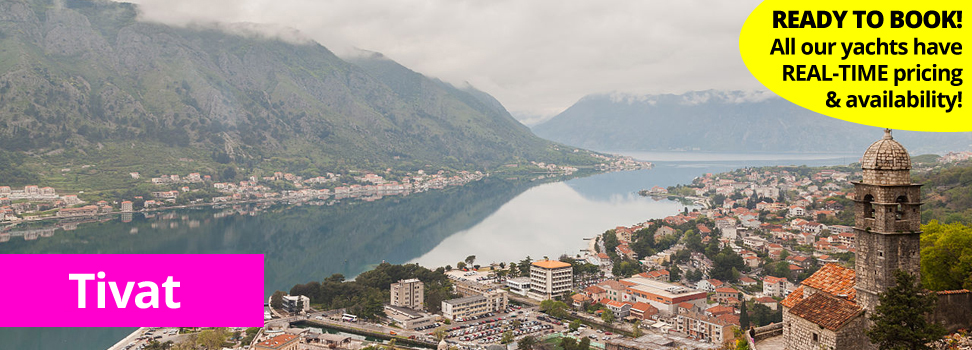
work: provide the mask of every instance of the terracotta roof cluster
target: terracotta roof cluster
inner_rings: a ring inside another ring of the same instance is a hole
[[[850,301],[854,301],[856,297],[856,291],[855,286],[856,282],[854,269],[850,269],[833,263],[828,263],[811,276],[803,281],[802,285],[816,289]]]
[[[837,331],[850,320],[861,314],[863,310],[855,304],[846,300],[832,296],[826,293],[815,293],[789,310],[790,314],[797,316],[832,331]]]

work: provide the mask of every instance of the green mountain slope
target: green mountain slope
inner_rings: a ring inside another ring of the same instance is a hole
[[[241,167],[320,172],[347,169],[415,169],[429,165],[459,169],[486,169],[518,160],[559,161],[555,144],[536,137],[498,105],[483,103],[484,99],[408,70],[388,60],[385,72],[377,64],[356,66],[341,59],[322,46],[313,42],[295,43],[253,35],[227,35],[227,31],[254,32],[245,26],[227,26],[224,30],[174,27],[136,21],[137,6],[104,1],[65,0],[63,8],[47,0],[0,0],[0,150],[46,155],[53,164],[81,160],[104,161],[126,156],[150,168],[170,162],[182,153],[201,166],[215,168],[231,162]],[[158,160],[144,154],[156,153]]]

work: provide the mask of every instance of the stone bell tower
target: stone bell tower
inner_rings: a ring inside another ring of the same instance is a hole
[[[871,145],[866,151],[862,159],[863,181],[854,183],[855,193],[856,279],[857,303],[871,314],[878,303],[878,295],[894,284],[894,271],[900,269],[920,278],[920,205],[920,185],[911,183],[910,171],[911,165],[910,157],[906,149],[892,137],[891,130],[886,129],[884,137]]]

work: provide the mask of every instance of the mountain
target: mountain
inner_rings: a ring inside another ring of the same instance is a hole
[[[710,90],[676,95],[671,94],[638,96],[620,94],[587,96],[550,120],[533,127],[533,131],[541,137],[579,147],[602,151],[669,151],[746,152],[859,153],[881,134],[878,128],[838,120],[805,109],[770,93],[727,92]],[[931,133],[896,131],[894,136],[914,152],[928,153],[969,149],[972,138],[970,133]],[[869,138],[861,135],[877,135]]]
[[[341,170],[414,169],[429,165],[459,169],[487,169],[518,160],[562,160],[555,144],[535,136],[486,93],[460,88],[423,76],[382,57],[361,58],[350,64],[319,44],[293,35],[277,37],[262,33],[259,27],[245,24],[182,28],[138,21],[136,5],[99,0],[1,0],[0,5],[0,151],[33,155],[29,161],[59,165],[82,162],[140,164],[160,172],[159,165],[189,161],[209,167],[232,163],[243,168],[262,168],[316,173]]]

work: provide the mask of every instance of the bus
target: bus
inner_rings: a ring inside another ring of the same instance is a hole
[[[349,322],[356,322],[357,320],[357,316],[345,313],[345,314],[342,315],[342,321]]]

